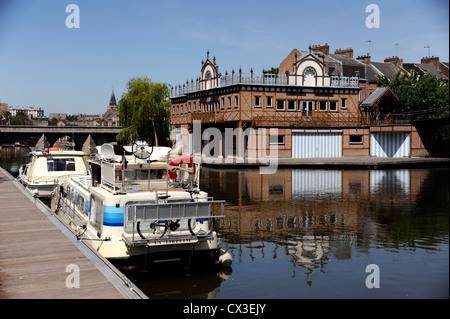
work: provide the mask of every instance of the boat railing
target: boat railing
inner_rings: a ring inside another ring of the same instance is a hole
[[[128,167],[124,169],[115,163],[104,161],[99,162],[101,169],[101,181],[100,186],[112,192],[121,193],[133,192],[147,190],[147,191],[166,190],[177,188],[192,189],[197,188],[199,183],[199,175],[200,167],[198,163],[195,163],[195,173],[191,177],[183,179],[169,180],[168,165],[169,157],[163,167],[159,161],[156,165],[152,163],[143,163],[138,166]],[[165,170],[165,173],[158,177],[152,175],[157,171]],[[185,168],[178,168],[178,170],[187,171]]]
[[[157,232],[144,237],[139,230],[139,225],[145,223],[149,225],[163,224],[168,227],[173,223],[186,222],[189,226],[191,221],[200,220],[210,220],[223,217],[224,203],[226,201],[218,200],[217,201],[210,197],[199,200],[195,199],[183,201],[184,200],[167,200],[163,203],[157,203],[154,201],[129,201],[124,204],[124,228],[125,234],[121,237],[130,245],[145,245],[152,243],[172,241],[194,241],[203,240],[211,238],[211,232],[206,233],[202,231],[196,233],[192,231],[180,230]],[[216,208],[220,203],[220,214],[216,214]]]

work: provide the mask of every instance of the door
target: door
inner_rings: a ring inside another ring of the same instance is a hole
[[[378,132],[371,134],[370,151],[370,156],[377,157],[410,157],[410,132]]]
[[[338,157],[342,157],[342,133],[292,133],[292,158],[317,158]]]

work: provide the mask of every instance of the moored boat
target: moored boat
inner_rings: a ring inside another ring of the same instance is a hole
[[[173,265],[185,267],[205,266],[220,263],[228,267],[232,260],[231,255],[220,249],[218,237],[214,229],[214,221],[221,216],[224,202],[215,200],[199,189],[200,167],[189,155],[174,154],[172,149],[165,147],[152,147],[141,141],[136,141],[132,147],[122,147],[105,144],[100,148],[98,157],[90,160],[90,174],[72,177],[58,187],[52,198],[51,209],[75,230],[79,239],[87,242],[103,256],[118,266],[139,265],[140,268],[150,268],[159,265]]]
[[[31,195],[38,197],[50,197],[55,188],[69,177],[86,174],[87,166],[84,157],[84,152],[63,150],[56,147],[42,150],[37,150],[30,152],[31,157],[31,161],[27,164],[22,165],[19,169],[18,181],[22,184]]]

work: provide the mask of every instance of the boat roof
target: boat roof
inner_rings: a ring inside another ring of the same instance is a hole
[[[86,154],[82,151],[64,150],[59,149],[61,150],[51,150],[47,152],[49,153],[45,153],[41,150],[39,150],[31,151],[30,154],[36,156],[79,156],[83,156]]]

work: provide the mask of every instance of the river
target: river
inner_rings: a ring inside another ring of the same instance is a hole
[[[134,274],[128,277],[151,298],[170,298],[265,299],[377,298],[449,298],[449,168],[377,170],[323,170],[279,169],[274,175],[260,175],[258,169],[216,169],[203,167],[201,174],[201,188],[217,199],[226,200],[224,217],[216,226],[222,247],[233,255],[232,269],[214,269],[206,272],[145,274]],[[17,176],[19,165],[27,161],[26,151],[3,146],[0,158],[0,165]]]

